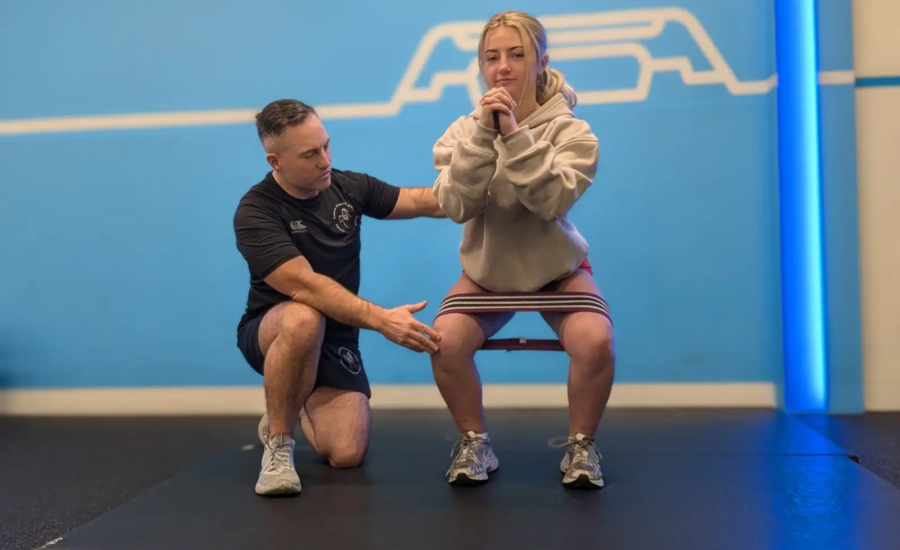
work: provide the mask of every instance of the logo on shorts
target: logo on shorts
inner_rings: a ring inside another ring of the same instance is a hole
[[[352,374],[356,375],[360,373],[362,366],[361,361],[356,352],[343,346],[338,349],[338,354],[340,358],[341,365]]]
[[[335,228],[343,233],[351,233],[358,227],[359,217],[356,213],[352,205],[346,202],[341,202],[336,205],[333,210],[333,218],[335,221]]]

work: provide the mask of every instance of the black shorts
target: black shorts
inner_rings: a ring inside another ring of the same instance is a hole
[[[322,346],[314,388],[322,386],[359,392],[371,398],[371,390],[364,367],[360,351],[357,343],[338,342],[330,341],[326,333]],[[262,375],[264,370],[264,356],[261,351],[259,343],[259,329],[264,313],[246,322],[238,331],[237,345],[246,360],[255,371]]]

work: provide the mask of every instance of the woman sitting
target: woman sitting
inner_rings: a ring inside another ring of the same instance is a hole
[[[433,190],[445,215],[464,226],[460,255],[463,273],[447,296],[465,293],[560,291],[588,292],[602,298],[587,260],[588,244],[565,216],[591,184],[597,168],[598,141],[587,123],[572,114],[577,98],[560,73],[548,66],[546,31],[536,18],[521,12],[503,12],[489,19],[479,40],[479,67],[488,90],[473,113],[456,120],[434,145],[434,163],[440,172]],[[561,463],[565,486],[603,487],[603,480],[594,436],[610,395],[614,376],[613,330],[609,317],[598,312],[541,313],[570,357],[568,384],[569,414],[569,441]],[[473,359],[477,350],[512,318],[512,313],[449,313],[436,318],[434,327],[442,336],[440,351],[431,356],[435,380],[461,434],[461,448],[447,473],[451,484],[482,482],[500,465],[491,447],[483,411],[480,379]]]

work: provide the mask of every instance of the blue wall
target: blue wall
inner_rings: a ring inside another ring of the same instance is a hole
[[[855,80],[844,78],[839,82],[819,87],[821,127],[823,221],[825,288],[826,348],[829,385],[828,410],[835,413],[862,412],[864,404],[858,206],[855,95]],[[818,61],[820,72],[854,71],[852,6],[850,0],[819,1],[818,12]]]
[[[97,0],[53,4],[17,3],[0,7],[0,51],[25,48],[0,59],[0,232],[0,384],[15,387],[256,384],[260,378],[245,365],[235,345],[235,327],[246,300],[247,271],[235,248],[231,220],[238,199],[267,169],[250,117],[255,109],[278,97],[295,97],[319,106],[326,115],[337,167],[365,171],[400,186],[430,186],[435,178],[430,147],[451,121],[473,107],[464,87],[445,87],[438,100],[404,104],[397,115],[335,118],[326,106],[389,101],[423,38],[437,25],[457,21],[481,22],[508,3],[463,1],[416,8],[411,1],[306,3],[269,0],[217,3],[198,0],[178,6],[172,0],[141,5]],[[778,381],[782,367],[779,288],[775,97],[767,81],[774,74],[773,9],[768,1],[682,0],[678,9],[635,0],[604,1],[602,11],[633,10],[633,21],[615,24],[638,35],[616,41],[648,57],[612,56],[555,63],[579,92],[634,88],[645,77],[653,77],[647,94],[627,93],[582,102],[575,112],[590,122],[600,141],[600,168],[594,185],[570,216],[589,242],[596,278],[612,306],[616,327],[619,382]],[[457,277],[460,227],[447,220],[366,221],[363,226],[363,296],[386,307],[428,299],[420,318],[431,320],[443,295]],[[34,124],[10,125],[21,119],[237,109],[238,123],[39,132]],[[567,379],[564,354],[486,352],[479,357],[484,382],[559,382]],[[432,383],[429,359],[391,344],[377,334],[364,333],[362,345],[372,383]],[[439,40],[415,85],[424,89],[436,71],[464,70],[473,56],[447,37]],[[596,11],[596,2],[567,0],[556,3],[521,0],[515,8],[546,16]],[[520,315],[500,335],[550,336],[538,315]],[[713,77],[708,85],[656,67],[686,59],[696,74]]]

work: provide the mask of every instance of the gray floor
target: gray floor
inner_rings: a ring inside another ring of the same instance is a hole
[[[844,548],[877,547],[893,526],[880,521],[900,498],[900,414],[871,414],[843,417],[790,417],[762,411],[660,411],[610,410],[599,435],[609,487],[598,494],[574,495],[560,490],[554,469],[559,457],[553,439],[565,434],[565,411],[490,411],[491,428],[502,470],[483,492],[448,492],[441,477],[450,459],[453,429],[445,412],[376,411],[373,419],[374,437],[366,469],[335,474],[301,446],[297,462],[303,470],[304,495],[285,504],[285,510],[305,509],[303,516],[323,522],[326,516],[354,515],[368,530],[361,531],[369,547],[404,547],[395,540],[406,527],[409,544],[443,544],[454,537],[431,539],[390,519],[395,512],[448,535],[469,509],[498,513],[483,541],[514,543],[494,530],[503,527],[521,535],[517,548],[543,544],[558,548],[567,536],[596,541],[602,547],[672,548],[672,536],[697,548],[774,547],[801,533],[830,540],[846,537]],[[172,549],[197,535],[189,530],[210,520],[215,526],[209,547],[224,549],[230,544],[262,543],[240,520],[248,513],[264,514],[271,501],[251,498],[260,449],[241,450],[255,441],[256,418],[49,419],[0,418],[0,549],[29,550],[63,537],[54,547],[141,548],[141,528]],[[831,531],[778,521],[811,514],[828,515]],[[602,518],[585,533],[558,523],[588,518]],[[744,529],[741,544],[720,540],[722,528]],[[501,511],[512,509],[527,528],[513,527]],[[172,525],[172,515],[191,519],[179,530]],[[567,511],[551,530],[546,524],[555,512]],[[706,527],[685,532],[694,517]],[[130,525],[127,538],[110,525]],[[825,502],[824,509],[803,508],[804,504]],[[307,534],[307,548],[316,548],[315,538]],[[264,544],[278,548],[285,541],[267,540]],[[345,544],[361,542],[344,532]],[[400,451],[406,466],[394,468]],[[859,465],[845,458],[846,454],[858,455]],[[333,537],[320,540],[323,546],[337,541]],[[191,503],[192,492],[203,500]],[[343,533],[337,522],[330,530]]]

